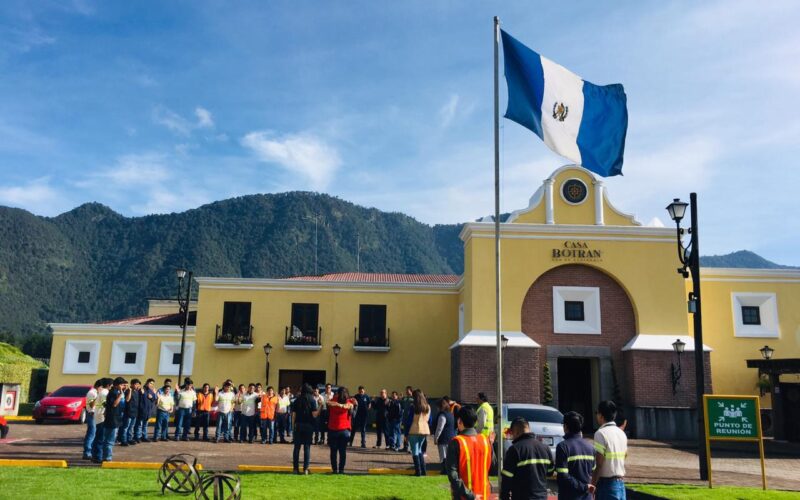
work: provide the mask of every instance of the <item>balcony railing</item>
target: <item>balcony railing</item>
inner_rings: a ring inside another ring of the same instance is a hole
[[[242,329],[223,331],[223,328],[217,324],[216,327],[215,344],[244,345],[253,345],[253,332],[254,328],[251,324],[248,329],[242,330]]]
[[[371,347],[388,349],[390,346],[390,330],[388,327],[385,332],[372,332],[369,334],[363,334],[359,335],[358,328],[354,327],[354,347]]]
[[[319,327],[317,331],[293,331],[294,329],[286,325],[285,330],[285,346],[321,346],[322,327]]]

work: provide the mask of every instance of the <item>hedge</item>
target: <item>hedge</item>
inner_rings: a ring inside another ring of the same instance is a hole
[[[0,383],[19,383],[21,387],[19,398],[19,402],[28,402],[29,394],[40,392],[37,388],[40,384],[42,376],[42,370],[46,371],[47,367],[45,364],[21,352],[18,348],[8,344],[0,342]],[[37,374],[34,378],[34,370]]]

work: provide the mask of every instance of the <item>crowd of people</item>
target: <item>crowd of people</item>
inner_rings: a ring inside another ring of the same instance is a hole
[[[433,409],[422,390],[407,386],[403,395],[382,389],[377,397],[370,397],[362,385],[352,396],[346,387],[333,388],[329,383],[321,390],[304,383],[297,395],[288,387],[276,389],[256,383],[235,387],[231,379],[213,388],[206,382],[197,391],[190,377],[174,389],[169,378],[157,389],[153,379],[128,381],[119,377],[98,379],[86,396],[87,424],[83,457],[98,463],[112,460],[114,445],[130,446],[163,440],[188,441],[194,424],[193,439],[203,441],[271,444],[292,442],[292,468],[296,474],[309,474],[311,446],[328,444],[333,474],[344,474],[348,449],[360,437],[360,447],[365,449],[368,416],[374,412],[376,448],[411,454],[415,475],[427,475],[426,450],[430,436],[438,449],[443,473],[449,477],[454,498],[489,498],[489,473],[495,467],[493,409],[483,392],[478,395],[479,407],[462,406],[445,395]],[[547,498],[547,478],[556,472],[561,499],[624,498],[624,462],[627,451],[627,438],[614,422],[616,407],[612,401],[603,401],[598,408],[597,420],[600,427],[595,434],[594,447],[582,438],[583,416],[571,411],[564,416],[565,440],[558,445],[555,455],[530,432],[529,423],[522,418],[512,421],[505,437],[511,441],[503,460],[501,499]],[[213,437],[210,433],[212,408],[216,410],[217,421]],[[155,426],[150,437],[148,429],[149,419],[155,414]],[[175,421],[173,435],[169,433],[170,415]]]

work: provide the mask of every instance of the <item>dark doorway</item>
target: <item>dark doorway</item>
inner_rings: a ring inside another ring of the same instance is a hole
[[[592,407],[592,379],[591,358],[558,358],[558,400],[559,410],[563,413],[575,411],[581,414],[584,418],[584,432],[592,432],[594,413]]]
[[[287,386],[291,387],[294,394],[299,393],[300,388],[304,383],[308,383],[313,387],[326,382],[326,372],[318,370],[279,370],[279,389]]]
[[[779,389],[783,399],[784,417],[784,439],[791,442],[800,442],[800,384],[794,383],[779,383]]]

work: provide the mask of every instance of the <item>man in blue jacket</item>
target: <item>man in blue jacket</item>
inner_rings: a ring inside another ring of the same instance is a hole
[[[595,463],[594,450],[592,445],[583,438],[581,431],[583,424],[583,418],[579,413],[572,411],[565,414],[563,422],[565,434],[565,439],[556,446],[556,460],[555,464],[557,476],[559,500],[592,500],[594,487],[590,485]]]
[[[353,420],[353,427],[349,445],[352,446],[355,439],[356,433],[360,433],[361,441],[361,448],[366,448],[366,426],[368,418],[368,414],[371,404],[371,398],[366,393],[364,385],[358,387],[358,392],[353,398],[358,402]]]
[[[154,388],[154,379],[148,378],[142,389],[139,404],[139,410],[137,418],[137,422],[134,435],[134,441],[138,443],[141,442],[149,442],[147,435],[148,420],[153,412],[156,402],[157,395]]]

